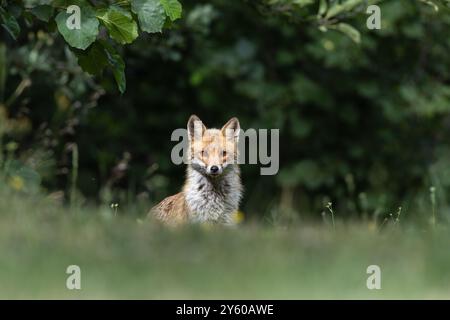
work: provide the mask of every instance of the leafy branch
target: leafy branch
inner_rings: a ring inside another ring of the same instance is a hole
[[[356,43],[359,43],[361,38],[360,33],[355,27],[342,21],[346,19],[361,13],[365,13],[368,6],[380,4],[384,0],[257,0],[259,8],[270,13],[274,13],[285,16],[296,22],[307,22],[317,26],[321,31],[326,32],[330,30],[338,31],[346,35]],[[420,3],[432,6],[436,12],[440,9],[450,9],[450,0],[416,0]]]
[[[120,92],[124,92],[126,88],[125,65],[124,61],[116,49],[116,45],[125,45],[133,42],[139,37],[139,31],[150,33],[159,33],[173,22],[181,17],[182,9],[181,3],[177,0],[124,0],[113,3],[106,1],[69,0],[54,0],[47,4],[35,5],[27,8],[22,2],[1,0],[0,15],[0,23],[13,39],[18,39],[21,30],[18,20],[23,17],[28,22],[32,22],[37,19],[49,26],[55,23],[59,33],[77,57],[78,63],[84,71],[92,75],[101,75],[106,67],[111,69]],[[69,28],[68,23],[69,19],[73,19],[76,13],[66,10],[71,5],[75,5],[79,8],[80,28]],[[109,39],[104,39],[98,34],[103,27],[107,32]]]

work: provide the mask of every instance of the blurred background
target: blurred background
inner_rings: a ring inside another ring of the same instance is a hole
[[[243,128],[280,129],[280,170],[276,176],[260,176],[260,165],[242,165],[242,176],[246,192],[242,206],[245,218],[270,222],[321,219],[329,201],[340,219],[375,217],[382,219],[402,209],[410,217],[428,220],[430,205],[439,206],[440,220],[449,220],[450,162],[450,13],[444,7],[437,11],[425,1],[400,0],[379,2],[381,9],[381,30],[367,30],[365,6],[359,7],[341,17],[360,32],[360,40],[335,30],[322,30],[309,18],[317,13],[317,6],[302,6],[306,1],[235,1],[223,0],[201,1],[183,0],[183,18],[161,34],[141,34],[133,44],[119,48],[126,63],[127,90],[120,95],[111,73],[95,78],[83,72],[62,38],[44,23],[23,24],[19,39],[14,41],[4,29],[0,33],[0,156],[11,160],[4,168],[6,184],[22,193],[44,192],[64,204],[101,205],[120,204],[119,213],[144,216],[151,205],[178,191],[183,183],[185,168],[170,161],[171,148],[177,143],[170,141],[172,130],[185,127],[189,116],[194,112],[210,127],[221,127],[230,117],[237,116]]]

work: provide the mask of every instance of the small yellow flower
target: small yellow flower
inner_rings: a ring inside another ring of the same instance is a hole
[[[237,224],[241,223],[244,219],[244,213],[241,211],[236,211],[233,215],[233,221]]]
[[[25,184],[23,178],[19,176],[12,176],[9,180],[8,182],[11,187],[15,190],[18,191],[23,190]]]
[[[12,152],[16,150],[17,150],[18,146],[19,145],[15,142],[10,142],[6,144],[6,150]]]
[[[71,103],[71,102],[67,96],[62,92],[58,92],[54,95],[57,106],[60,110],[65,111],[70,107]]]

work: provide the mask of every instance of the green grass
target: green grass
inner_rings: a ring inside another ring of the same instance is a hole
[[[144,222],[140,223],[134,218],[111,215],[110,209],[65,209],[48,199],[37,197],[30,198],[7,192],[1,192],[0,215],[0,298],[99,299],[212,299],[216,298],[295,299],[335,298],[340,299],[377,299],[386,298],[415,299],[450,299],[450,235],[446,227],[437,225],[434,229],[401,224],[384,226],[381,231],[365,223],[342,223],[337,219],[335,228],[321,224],[313,224],[284,227],[263,226],[256,224],[244,224],[235,229],[197,227],[169,230]],[[368,290],[366,286],[366,268],[373,264],[380,265],[382,273],[381,290]],[[66,267],[73,264],[81,266],[81,290],[66,290]]]

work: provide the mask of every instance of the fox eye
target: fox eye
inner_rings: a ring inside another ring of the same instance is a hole
[[[226,157],[227,153],[224,149],[222,152],[222,156],[225,157]]]
[[[203,150],[201,152],[201,156],[203,157],[207,157],[208,154],[207,151]]]

